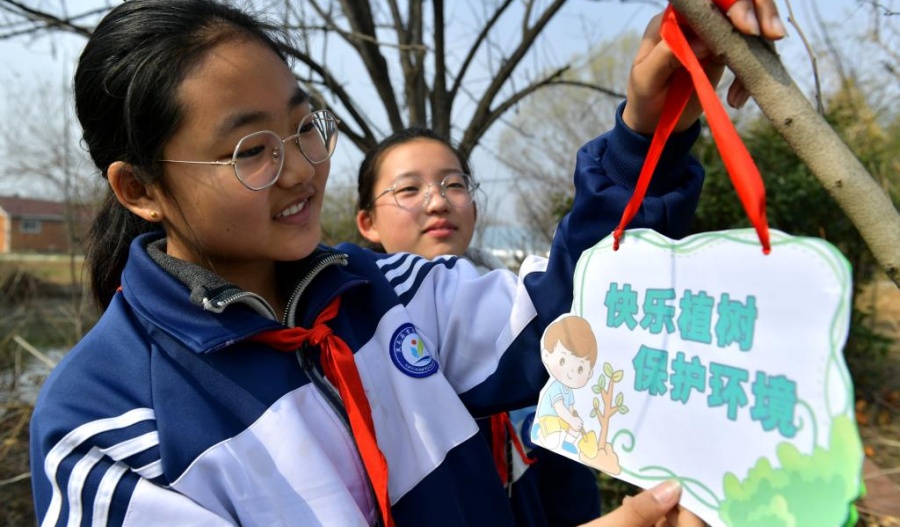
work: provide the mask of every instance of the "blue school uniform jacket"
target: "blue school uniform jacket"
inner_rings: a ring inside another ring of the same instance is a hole
[[[501,526],[514,524],[511,508],[473,418],[533,404],[548,376],[539,358],[539,340],[546,324],[571,307],[573,269],[580,254],[613,230],[632,191],[649,141],[619,123],[613,131],[592,141],[579,151],[575,176],[576,198],[572,212],[561,222],[548,259],[533,258],[525,262],[518,276],[502,270],[483,275],[464,259],[446,258],[430,261],[409,254],[381,255],[350,245],[321,249],[302,261],[283,264],[278,274],[293,293],[282,324],[260,297],[240,290],[204,269],[166,256],[164,238],[146,234],[133,242],[120,290],[98,323],[65,358],[44,384],[31,423],[32,481],[37,512],[42,525],[128,525],[359,526],[377,524],[377,508],[336,391],[321,374],[316,348],[286,354],[247,339],[254,334],[288,325],[308,326],[335,296],[341,295],[341,313],[328,325],[351,347],[372,411],[378,443],[387,460],[392,513],[397,526]],[[672,138],[634,226],[651,227],[674,237],[686,235],[702,184],[702,170],[686,153],[698,133],[697,128]]]

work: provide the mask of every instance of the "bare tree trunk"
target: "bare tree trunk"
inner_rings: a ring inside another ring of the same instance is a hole
[[[833,129],[816,111],[795,84],[772,48],[760,38],[746,37],[736,31],[717,7],[709,0],[671,0],[671,4],[688,20],[695,32],[703,37],[710,47],[738,76],[772,124],[833,197],[858,230],[890,279],[900,287],[900,217],[889,197],[853,154]]]
[[[430,94],[431,102],[431,118],[432,128],[439,134],[445,137],[451,137],[450,120],[450,107],[448,95],[446,78],[447,72],[446,63],[444,7],[443,0],[432,0],[434,28],[434,56],[435,66],[432,89]]]

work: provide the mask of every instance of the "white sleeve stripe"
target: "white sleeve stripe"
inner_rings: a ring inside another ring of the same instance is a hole
[[[158,445],[158,434],[154,431],[113,446],[106,449],[92,448],[87,455],[77,462],[70,476],[68,486],[68,495],[70,511],[67,525],[80,526],[83,511],[82,502],[82,491],[89,472],[105,454],[118,461],[124,458],[152,447]],[[162,462],[157,461],[159,468]]]
[[[94,502],[92,521],[92,526],[103,527],[107,525],[108,521],[109,511],[115,489],[123,475],[129,470],[124,464],[117,462],[109,469],[103,477],[97,491]]]
[[[146,450],[158,445],[158,434],[155,430],[140,436],[132,438],[128,440],[104,449],[103,452],[113,459],[119,461],[132,455]]]
[[[71,431],[53,447],[46,457],[44,463],[44,468],[52,487],[52,498],[41,526],[51,526],[56,524],[61,513],[62,503],[62,495],[57,480],[57,472],[62,461],[76,448],[83,442],[94,435],[111,430],[127,427],[142,421],[155,419],[155,412],[149,408],[137,408],[119,416],[88,422]]]
[[[520,266],[519,275],[519,281],[515,297],[513,309],[511,316],[511,337],[513,340],[518,337],[531,321],[537,316],[537,312],[530,294],[524,284],[526,275],[536,272],[545,272],[548,264],[548,259],[537,257],[532,255],[527,257]]]
[[[417,259],[417,260],[411,274],[406,281],[395,286],[395,293],[399,296],[411,289],[415,283],[419,271],[428,261],[424,259]]]
[[[420,257],[411,256],[398,267],[392,270],[385,273],[385,278],[390,281],[404,274],[415,264],[426,261]]]
[[[81,493],[84,482],[91,470],[104,455],[98,448],[94,447],[81,459],[75,465],[71,473],[67,488],[69,504],[69,516],[67,525],[72,526],[80,526],[83,514],[82,499]]]
[[[407,253],[397,253],[393,255],[384,259],[376,260],[376,264],[379,268],[383,268],[391,265],[401,259],[410,255]]]
[[[163,474],[163,472],[161,460],[157,460],[139,468],[133,470],[142,477],[148,479],[153,479],[158,477]]]

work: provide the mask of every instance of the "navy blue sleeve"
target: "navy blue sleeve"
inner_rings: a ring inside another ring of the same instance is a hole
[[[540,358],[540,339],[547,325],[571,308],[574,269],[581,254],[609,235],[618,224],[636,185],[651,139],[629,129],[620,118],[624,105],[619,108],[614,129],[586,144],[578,151],[575,173],[575,197],[572,209],[559,224],[545,268],[532,272],[524,271],[524,286],[537,314],[519,334],[500,359],[495,371],[483,382],[461,394],[463,401],[478,415],[533,404],[548,377]],[[704,177],[703,168],[688,152],[699,135],[700,125],[696,122],[689,130],[670,137],[640,209],[628,228],[650,228],[674,239],[687,234],[697,205]]]
[[[572,209],[561,221],[552,243],[547,271],[530,275],[524,280],[544,326],[561,314],[569,311],[572,297],[572,279],[576,263],[582,252],[592,247],[615,229],[634,190],[652,137],[639,134],[629,129],[621,119],[623,104],[617,112],[615,129],[585,144],[578,152],[575,173],[575,197]],[[699,135],[700,123],[695,123],[688,131],[671,136],[663,152],[644,200],[629,228],[651,228],[669,237],[678,238],[687,235],[698,203],[704,177],[703,167],[688,152]]]

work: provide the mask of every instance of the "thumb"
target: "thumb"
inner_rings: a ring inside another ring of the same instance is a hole
[[[681,490],[681,484],[674,480],[664,482],[648,490],[642,492],[633,497],[627,497],[619,508],[601,518],[607,521],[602,525],[629,527],[651,527],[677,505]]]

